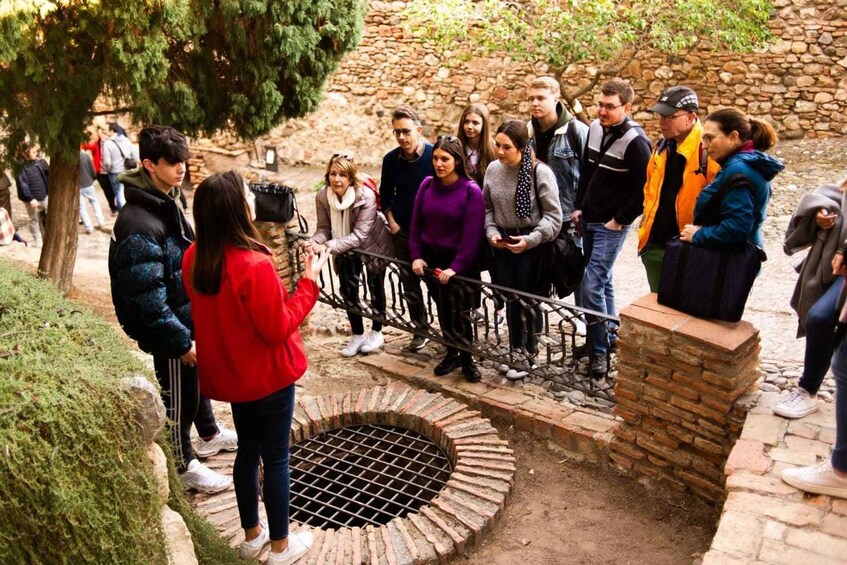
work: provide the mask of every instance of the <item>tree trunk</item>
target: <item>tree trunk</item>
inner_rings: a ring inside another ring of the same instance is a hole
[[[78,244],[79,196],[78,178],[80,162],[79,157],[69,160],[58,153],[51,157],[49,175],[49,194],[46,232],[43,239],[43,245],[38,268],[39,276],[53,281],[62,293],[66,294],[70,292]]]

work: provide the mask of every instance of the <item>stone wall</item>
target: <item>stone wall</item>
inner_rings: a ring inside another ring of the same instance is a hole
[[[400,0],[392,2],[371,1],[364,37],[357,51],[347,55],[327,85],[325,98],[318,111],[304,119],[289,121],[258,142],[278,145],[282,160],[291,163],[323,164],[333,152],[352,151],[363,164],[378,165],[384,152],[395,145],[390,133],[389,116],[395,105],[410,103],[425,116],[427,136],[454,132],[463,106],[481,100],[491,108],[495,125],[505,118],[528,116],[524,88],[531,77],[549,72],[544,62],[517,64],[506,54],[454,64],[437,54],[433,46],[415,38],[404,28],[403,10],[406,3]],[[751,114],[772,120],[783,138],[847,134],[847,0],[775,0],[775,12],[769,24],[776,41],[768,48],[752,54],[717,54],[703,50],[676,56],[665,56],[650,52],[639,54],[623,75],[634,83],[638,96],[634,108],[634,115],[656,136],[656,122],[644,109],[649,108],[665,87],[683,82],[697,89],[707,109],[730,105],[741,107]],[[587,67],[578,67],[565,76],[574,86],[587,81]],[[219,146],[253,149],[253,145],[228,138],[215,141]],[[582,99],[585,106],[593,105],[594,93]]]
[[[618,367],[615,391],[618,402],[615,412],[624,422],[614,430],[610,456],[622,468],[682,491],[690,489],[710,501],[721,501],[724,496],[724,465],[741,431],[747,412],[747,403],[740,399],[757,381],[760,349],[758,331],[749,322],[729,323],[698,319],[658,304],[654,293],[638,300],[621,312]]]

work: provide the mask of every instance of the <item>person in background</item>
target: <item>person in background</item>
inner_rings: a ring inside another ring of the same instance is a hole
[[[748,117],[737,108],[724,108],[711,113],[704,122],[703,142],[710,157],[720,165],[721,169],[712,182],[702,190],[696,201],[693,223],[685,225],[679,238],[698,247],[717,249],[730,248],[748,241],[760,248],[764,247],[762,228],[772,190],[770,181],[785,168],[781,161],[763,152],[774,146],[778,139],[774,128],[765,121]]]
[[[663,136],[652,153],[647,169],[647,177],[644,189],[644,214],[638,229],[638,252],[646,271],[650,292],[658,293],[666,244],[674,237],[678,236],[686,224],[693,223],[695,201],[703,188],[715,178],[719,165],[707,155],[702,145],[703,127],[697,115],[699,101],[695,92],[687,86],[675,86],[666,90],[651,109],[658,117],[658,122]]]
[[[466,107],[463,111],[459,121],[457,136],[463,147],[467,158],[469,176],[476,182],[479,187],[483,186],[484,176],[490,163],[496,160],[490,123],[490,115],[486,105],[479,103],[475,103]]]
[[[448,349],[445,358],[434,367],[435,376],[443,376],[459,368],[468,382],[478,382],[482,376],[470,352],[450,346],[454,342],[469,346],[474,340],[470,314],[473,301],[473,290],[451,281],[455,274],[478,279],[485,218],[485,208],[480,188],[469,176],[464,150],[458,137],[442,136],[437,139],[433,149],[433,164],[435,175],[424,180],[417,194],[410,230],[410,250],[413,271],[419,276],[424,276],[424,268],[433,269],[433,275],[425,277],[429,294],[436,302],[439,324]]]
[[[589,127],[586,153],[582,168],[572,220],[581,223],[586,264],[584,277],[580,286],[581,306],[610,316],[617,315],[613,281],[613,267],[622,247],[631,224],[642,213],[647,164],[651,153],[651,145],[641,126],[629,117],[635,93],[628,82],[615,78],[603,84],[597,106],[597,117]],[[616,323],[590,316],[586,349],[575,350],[575,357],[588,356],[589,362],[586,371],[599,387],[606,386],[605,377],[609,369],[609,352],[616,350]]]
[[[197,229],[197,239],[187,250],[182,262],[182,277],[191,302],[197,342],[197,361],[201,389],[209,398],[231,402],[233,420],[240,439],[233,470],[237,506],[245,540],[239,547],[243,559],[256,559],[267,544],[271,545],[267,565],[291,564],[309,551],[313,537],[310,531],[289,532],[289,440],[295,401],[295,383],[307,369],[308,361],[299,328],[317,301],[319,289],[315,282],[328,254],[306,256],[303,276],[290,297],[278,276],[271,252],[264,246],[252,221],[253,215],[243,179],[236,171],[211,175],[198,186],[193,203],[193,212]],[[259,520],[259,468],[260,458],[263,464],[263,499],[268,518],[267,523]]]
[[[797,337],[806,337],[803,372],[798,384],[788,395],[781,397],[774,407],[773,413],[786,418],[801,418],[818,410],[819,404],[817,393],[830,366],[836,343],[835,334],[837,319],[837,301],[842,282],[837,273],[841,271],[847,234],[847,223],[843,220],[847,213],[847,178],[838,185],[823,185],[810,194],[803,196],[788,225],[783,246],[786,253],[790,255],[809,249],[798,269],[799,275],[790,304],[798,315]]]
[[[534,160],[526,123],[514,120],[501,124],[495,138],[498,160],[490,165],[487,171],[483,193],[485,208],[485,235],[493,250],[492,283],[528,293],[538,293],[538,282],[534,279],[539,269],[537,247],[555,238],[561,229],[562,215],[555,176],[550,168]],[[511,349],[532,367],[537,351],[535,322],[540,312],[524,305],[520,300],[513,297],[506,306]],[[517,380],[527,376],[528,372],[501,365],[500,370],[508,379]]]
[[[409,230],[417,191],[425,178],[434,174],[432,163],[432,146],[421,137],[423,129],[417,112],[409,106],[400,106],[392,113],[392,128],[398,146],[385,155],[382,162],[380,193],[382,208],[388,222],[388,227],[392,237],[395,254],[399,260],[409,262]],[[421,287],[421,280],[410,269],[402,268],[400,272],[404,298],[408,307],[411,323],[422,331],[427,327],[426,310]],[[428,339],[423,335],[415,334],[408,347],[416,352],[426,346]]]
[[[115,196],[115,204],[118,211],[122,208],[125,203],[124,190],[123,184],[119,179],[119,175],[127,170],[126,163],[126,159],[133,156],[133,149],[130,141],[122,132],[125,130],[115,123],[110,123],[108,127],[109,132],[109,136],[102,146],[102,165],[108,174],[110,183]]]
[[[378,318],[385,319],[385,264],[370,257],[345,252],[357,249],[385,256],[392,255],[391,240],[384,215],[378,211],[375,191],[363,186],[358,175],[358,169],[352,157],[345,154],[334,154],[328,163],[324,179],[326,183],[316,197],[317,229],[308,246],[317,254],[327,250],[332,254],[342,296],[349,305],[359,307],[359,286],[364,260],[367,268],[367,283],[371,299],[370,304]],[[348,309],[347,314],[353,336],[340,354],[349,358],[360,352],[369,353],[376,351],[384,345],[381,320],[373,319],[371,332],[365,334],[362,315]]]
[[[98,228],[102,228],[104,221],[103,212],[94,190],[94,183],[96,178],[96,174],[92,157],[89,152],[81,149],[80,154],[79,185],[80,195],[80,215],[84,225],[85,232],[90,235],[93,231],[93,226],[86,207],[86,200],[88,201],[94,213]]]
[[[95,170],[97,174],[97,181],[106,198],[108,205],[113,216],[116,216],[118,211],[115,202],[115,197],[111,182],[108,175],[108,171],[104,167],[102,160],[103,144],[108,138],[103,129],[97,126],[92,126],[91,132],[92,136],[89,143],[82,144],[81,148],[91,152]]]
[[[43,216],[47,214],[48,204],[49,164],[39,156],[39,148],[36,144],[29,146],[23,146],[20,156],[20,170],[17,176],[17,189],[19,199],[26,204],[26,208],[29,218],[29,228],[33,238],[33,246],[37,248],[42,246],[42,230],[44,222]]]

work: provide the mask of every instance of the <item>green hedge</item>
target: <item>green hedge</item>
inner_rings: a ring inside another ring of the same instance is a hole
[[[128,397],[118,387],[119,377],[130,371],[150,374],[109,324],[62,297],[50,283],[34,278],[10,262],[0,261],[0,563],[167,563],[157,504],[155,479],[145,454],[146,448],[137,444]],[[171,467],[171,506],[183,515],[193,534],[200,563],[237,563],[237,555],[216,535],[213,527],[197,517],[186,502]]]

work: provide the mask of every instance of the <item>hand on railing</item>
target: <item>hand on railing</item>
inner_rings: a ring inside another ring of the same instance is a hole
[[[416,275],[420,276],[424,276],[424,269],[428,266],[426,262],[422,259],[415,259],[412,264],[412,270]]]

